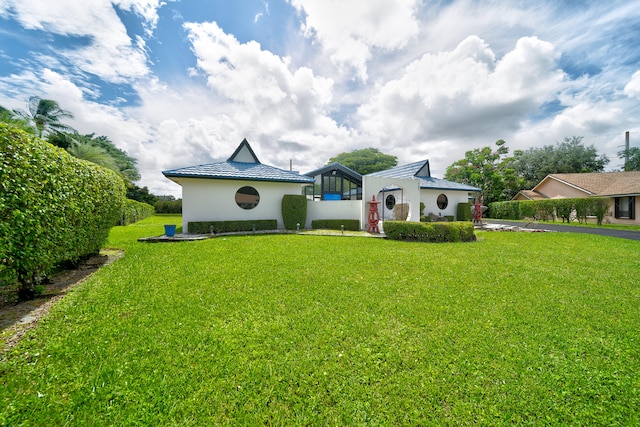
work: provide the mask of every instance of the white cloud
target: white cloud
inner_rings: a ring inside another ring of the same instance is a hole
[[[344,66],[354,69],[361,80],[367,81],[367,64],[376,48],[390,51],[403,48],[418,33],[419,25],[415,15],[418,4],[417,0],[356,0],[344,2],[328,2],[321,0],[291,0],[292,5],[304,16],[303,30],[306,36],[317,38],[333,63],[339,66]]]
[[[199,71],[205,74],[208,86],[215,94],[223,96],[233,105],[237,122],[244,127],[251,129],[256,133],[274,135],[283,134],[289,131],[303,130],[311,133],[320,128],[331,133],[337,129],[336,123],[329,119],[326,115],[330,107],[333,83],[331,79],[315,76],[311,69],[302,67],[290,71],[290,59],[280,57],[262,49],[257,42],[239,43],[234,36],[227,34],[214,22],[197,24],[193,23],[185,24],[197,61]]]
[[[0,9],[5,15],[9,13],[27,29],[40,30],[64,36],[82,37],[87,39],[87,45],[78,49],[66,49],[57,53],[69,60],[82,71],[92,73],[106,81],[114,83],[123,83],[133,79],[142,77],[148,74],[147,61],[143,46],[138,41],[134,44],[128,35],[125,27],[117,15],[111,1],[61,0],[54,2],[46,0],[5,0]],[[161,6],[156,0],[123,0],[116,3],[124,9],[133,11],[141,16],[148,34],[157,22],[157,8]]]
[[[625,85],[624,90],[624,94],[631,98],[635,98],[640,99],[640,71],[636,71],[632,76],[629,82]]]
[[[470,36],[461,42],[454,50],[437,54],[426,54],[406,67],[401,78],[383,83],[376,95],[358,109],[361,131],[377,135],[383,140],[395,140],[399,142],[436,140],[450,138],[469,138],[470,143],[479,135],[498,129],[513,131],[519,127],[521,121],[534,112],[540,103],[552,98],[559,88],[563,75],[555,63],[557,56],[552,45],[534,38],[521,38],[513,50],[497,61],[493,52],[485,42],[476,36]]]

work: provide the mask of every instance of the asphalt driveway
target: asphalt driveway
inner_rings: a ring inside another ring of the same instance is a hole
[[[592,234],[629,239],[632,240],[640,240],[640,231],[625,230],[621,230],[605,228],[597,228],[574,226],[570,226],[558,224],[549,224],[547,223],[541,224],[489,219],[483,219],[483,222],[490,224],[501,224],[532,229],[542,229],[561,232],[568,232]]]

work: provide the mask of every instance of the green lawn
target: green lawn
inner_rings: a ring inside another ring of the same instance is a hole
[[[127,256],[95,274],[60,302],[45,319],[0,361],[0,425],[408,425],[640,425],[640,242],[581,234],[480,232],[478,242],[453,244],[408,243],[361,237],[293,235],[236,236],[181,243],[138,243],[135,238],[163,234],[162,223],[180,223],[179,218],[155,217],[112,231],[109,246],[124,248]]]

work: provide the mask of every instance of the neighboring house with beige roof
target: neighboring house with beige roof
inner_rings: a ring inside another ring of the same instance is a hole
[[[625,172],[573,173],[548,175],[531,190],[521,190],[512,200],[534,200],[562,198],[607,197],[611,199],[611,207],[608,218],[611,223],[628,224],[640,224],[639,220],[636,214],[640,208],[640,171]]]

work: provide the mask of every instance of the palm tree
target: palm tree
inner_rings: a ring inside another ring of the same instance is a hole
[[[71,127],[61,123],[61,119],[66,118],[73,118],[73,115],[68,111],[62,109],[56,101],[41,98],[33,95],[29,100],[28,107],[28,112],[14,109],[14,113],[32,123],[36,129],[38,137],[42,138],[46,134],[65,131],[74,131]]]
[[[35,129],[29,122],[29,121],[17,115],[12,111],[0,106],[0,122],[10,124],[17,127],[26,132],[31,134],[35,134]]]
[[[74,157],[94,163],[106,168],[111,169],[121,174],[113,158],[106,150],[101,147],[97,146],[85,141],[79,141],[67,148],[67,151]]]

